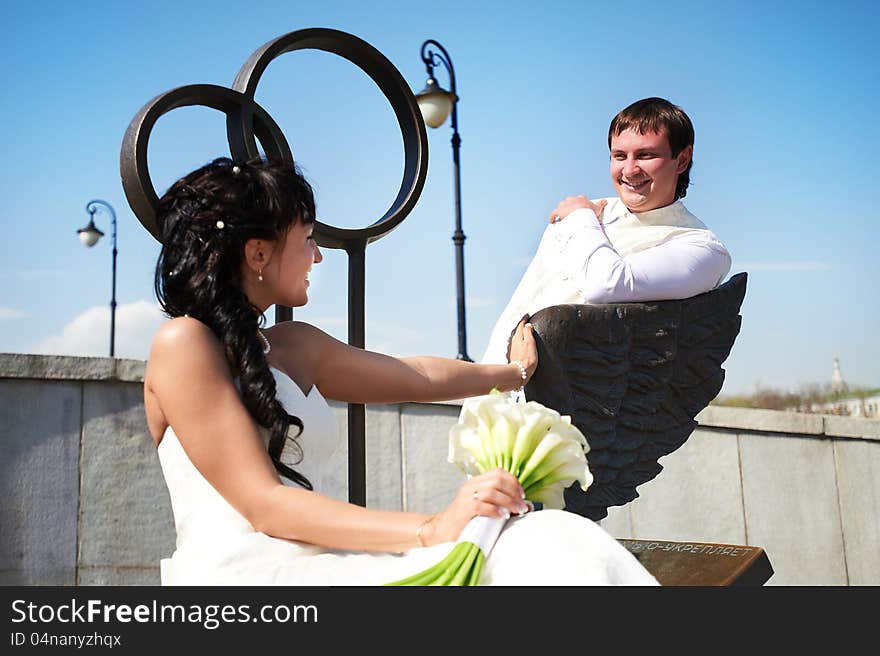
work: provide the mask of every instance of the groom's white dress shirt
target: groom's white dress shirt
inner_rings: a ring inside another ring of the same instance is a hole
[[[481,361],[485,363],[506,363],[510,336],[522,316],[550,306],[571,303],[592,304],[683,299],[711,290],[723,281],[730,269],[731,259],[727,250],[714,234],[678,201],[668,206],[641,213],[630,212],[619,198],[608,199],[600,222],[590,209],[578,209],[560,221],[548,225],[534,257],[492,332],[488,346]]]

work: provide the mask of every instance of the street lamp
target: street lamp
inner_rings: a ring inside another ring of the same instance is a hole
[[[457,95],[454,69],[448,53],[436,40],[428,39],[421,45],[421,57],[426,66],[428,77],[425,88],[415,96],[426,124],[432,128],[438,128],[444,123],[451,112],[452,144],[454,170],[455,210],[455,231],[453,236],[456,252],[457,307],[458,323],[458,352],[457,359],[471,361],[466,348],[464,272],[463,245],[466,238],[461,228],[461,205],[459,151],[461,141],[457,126]],[[433,68],[442,62],[449,75],[451,91],[447,91],[440,87],[433,75]],[[432,50],[433,45],[439,52]]]
[[[93,247],[105,233],[96,227],[94,221],[94,215],[101,206],[105,207],[112,217],[112,240],[113,244],[112,255],[112,284],[110,336],[110,357],[114,357],[115,347],[115,325],[116,297],[116,270],[117,248],[117,225],[115,212],[112,206],[105,201],[98,199],[89,202],[86,206],[86,210],[89,214],[90,218],[88,225],[77,231],[82,244],[88,247]]]

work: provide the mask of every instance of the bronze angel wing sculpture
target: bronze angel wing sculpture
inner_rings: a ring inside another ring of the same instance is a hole
[[[724,378],[723,365],[741,328],[740,308],[746,291],[747,273],[739,273],[709,292],[683,300],[599,305],[560,305],[542,309],[531,317],[539,352],[539,366],[525,390],[526,397],[571,416],[572,422],[584,433],[590,445],[588,459],[594,481],[585,493],[576,484],[565,491],[566,509],[597,521],[607,516],[607,507],[622,505],[638,497],[636,487],[652,479],[663,469],[657,460],[682,446],[697,425],[695,417],[720,391]]]

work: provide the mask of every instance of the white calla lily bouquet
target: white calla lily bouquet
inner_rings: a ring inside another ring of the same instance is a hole
[[[541,503],[547,508],[564,509],[564,490],[577,481],[585,492],[593,480],[586,459],[589,447],[584,436],[568,417],[533,401],[519,403],[507,395],[494,390],[488,395],[466,401],[458,424],[450,429],[448,459],[471,477],[499,467],[514,475],[522,486],[528,501]],[[389,585],[479,585],[484,564],[507,520],[503,518],[476,516],[466,525],[453,548],[444,560],[424,571]]]

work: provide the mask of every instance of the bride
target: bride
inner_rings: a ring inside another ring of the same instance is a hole
[[[522,388],[537,367],[536,344],[525,316],[516,327],[507,364],[486,365],[433,357],[395,358],[348,346],[305,322],[284,322],[262,332],[263,313],[272,305],[303,306],[308,301],[309,270],[323,258],[313,238],[315,210],[311,187],[292,164],[258,160],[237,163],[219,158],[176,181],[160,200],[159,218],[163,244],[155,275],[156,294],[169,319],[154,336],[145,376],[145,410],[171,500],[177,534],[176,552],[160,564],[162,585],[377,585],[401,579],[435,564],[447,554],[467,522],[476,515],[510,517],[486,563],[482,583],[500,585],[656,585],[656,580],[613,538],[590,520],[564,511],[529,512],[519,482],[507,472],[496,470],[467,479],[446,509],[434,515],[369,509],[334,499],[314,487],[333,452],[321,444],[336,441],[337,424],[325,398],[354,403],[387,403],[448,400]]]

